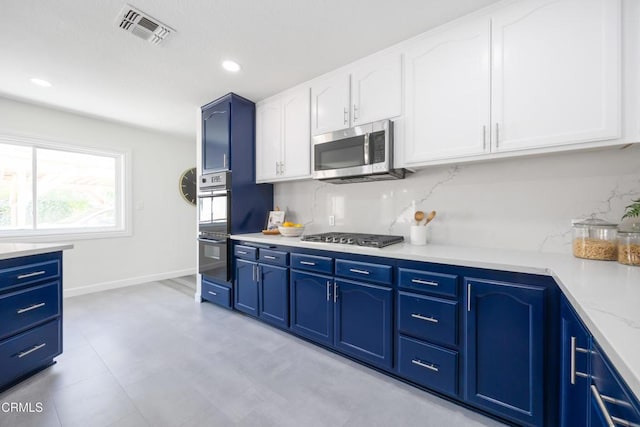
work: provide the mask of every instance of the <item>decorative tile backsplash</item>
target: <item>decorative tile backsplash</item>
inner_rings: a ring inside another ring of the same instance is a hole
[[[404,180],[336,185],[310,180],[282,183],[275,186],[275,205],[287,211],[287,219],[306,224],[305,233],[329,231],[353,231],[404,235],[407,241],[415,210],[437,211],[437,216],[429,226],[429,243],[478,247],[518,249],[546,252],[571,253],[571,220],[585,218],[594,215],[613,222],[619,222],[625,207],[631,200],[640,196],[640,143],[626,148],[610,148],[602,150],[560,153],[535,157],[524,157],[421,169]],[[329,226],[329,215],[335,215],[335,226]]]

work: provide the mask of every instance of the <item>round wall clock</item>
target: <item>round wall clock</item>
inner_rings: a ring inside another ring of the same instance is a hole
[[[184,200],[193,205],[196,205],[197,190],[196,179],[196,167],[185,170],[182,174],[179,179],[179,190]]]

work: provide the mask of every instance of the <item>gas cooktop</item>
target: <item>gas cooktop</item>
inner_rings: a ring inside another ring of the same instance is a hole
[[[325,233],[306,235],[301,238],[302,241],[332,243],[356,245],[361,246],[382,248],[396,243],[400,243],[404,241],[404,237],[402,236],[369,234],[361,233],[351,233],[330,232]]]

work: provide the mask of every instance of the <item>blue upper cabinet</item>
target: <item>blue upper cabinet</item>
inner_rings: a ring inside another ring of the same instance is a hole
[[[232,93],[230,93],[202,107],[202,169],[203,173],[215,172],[225,170],[232,170],[236,178],[239,172],[243,177],[247,175],[249,181],[255,183],[255,103]],[[237,165],[233,163],[234,153],[238,159]]]
[[[221,101],[209,106],[202,111],[202,139],[203,141],[202,150],[203,172],[209,172],[226,170],[230,169],[230,147],[231,137],[230,132],[231,104],[226,98]]]
[[[466,278],[465,283],[466,301],[466,400],[471,403],[488,411],[527,426],[543,426],[544,414],[544,387],[545,383],[544,366],[545,345],[544,336],[545,329],[544,306],[545,289],[527,285]]]

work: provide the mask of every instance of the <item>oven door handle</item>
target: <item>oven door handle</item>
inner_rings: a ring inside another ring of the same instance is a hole
[[[226,244],[227,242],[227,240],[222,240],[206,239],[198,238],[198,241],[203,243],[220,244]]]
[[[199,192],[198,195],[199,198],[216,197],[229,195],[230,191],[228,190],[214,190],[210,191],[207,191]]]

